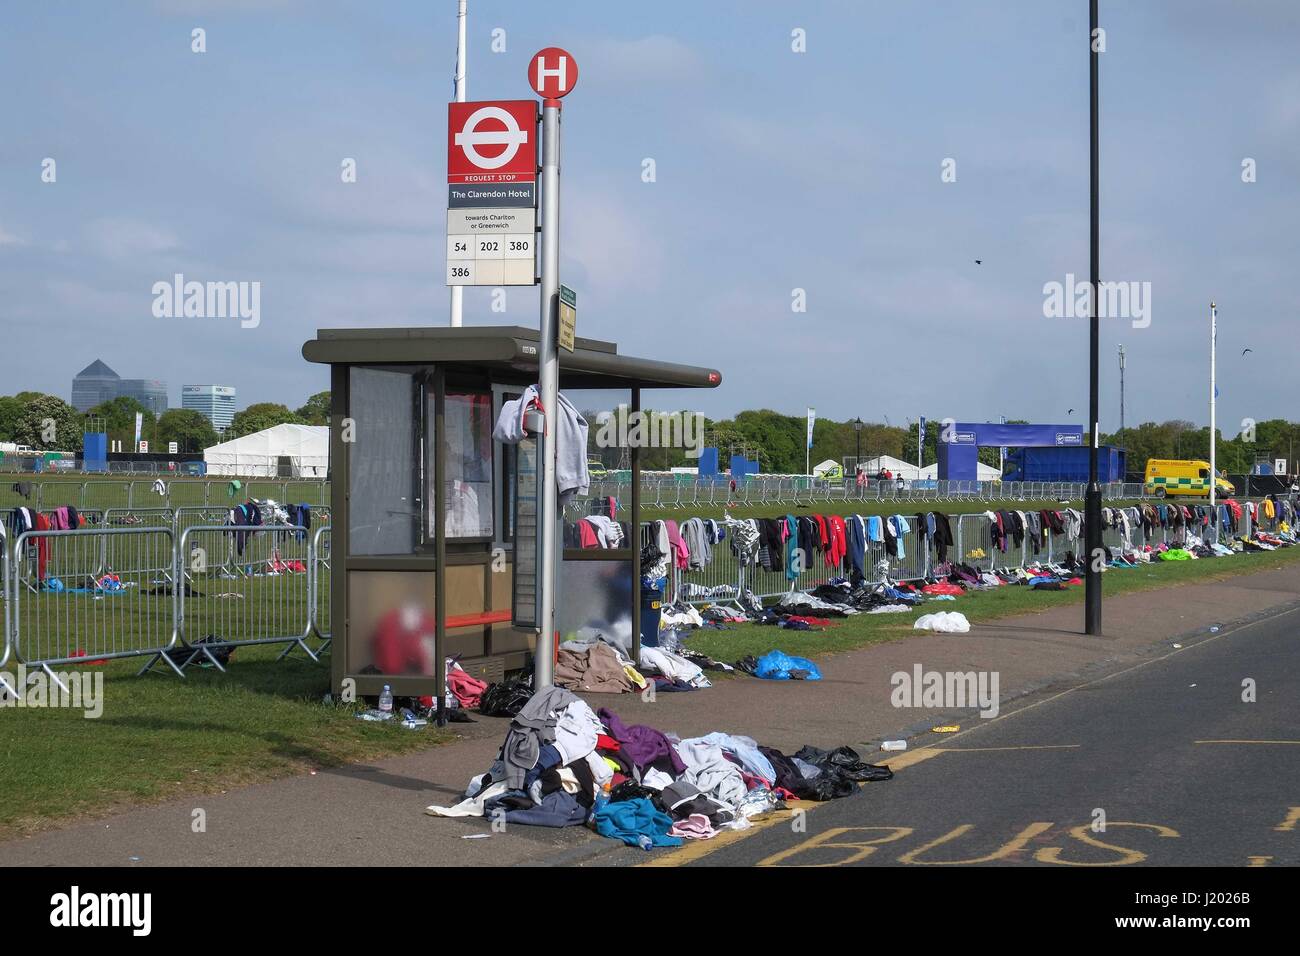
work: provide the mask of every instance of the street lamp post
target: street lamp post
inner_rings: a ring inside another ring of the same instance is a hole
[[[1125,376],[1126,356],[1124,347],[1121,343],[1118,347],[1119,372],[1120,382],[1120,431],[1123,432],[1125,428]]]
[[[864,424],[859,416],[853,421],[853,426],[855,433],[855,462],[854,469],[855,477],[861,466],[860,436]]]

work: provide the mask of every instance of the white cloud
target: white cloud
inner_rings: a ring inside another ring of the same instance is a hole
[[[86,225],[84,232],[88,247],[101,257],[114,261],[132,260],[142,256],[151,256],[180,249],[179,238],[167,228],[142,221],[120,218],[105,218],[92,221]]]
[[[660,224],[649,222],[628,203],[610,190],[598,188],[575,189],[564,197],[561,224],[561,255],[578,265],[586,275],[589,286],[598,286],[615,295],[621,291],[659,288],[662,282],[664,253],[661,241],[666,233]]]
[[[3,225],[0,225],[0,246],[21,246],[27,244],[25,240],[18,236],[7,231]]]

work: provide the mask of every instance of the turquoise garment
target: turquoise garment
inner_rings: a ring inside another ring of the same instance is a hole
[[[905,518],[901,515],[894,515],[889,519],[891,529],[897,540],[897,556],[900,560],[906,557],[904,543],[904,536],[911,529]]]
[[[620,840],[629,846],[636,847],[641,846],[643,837],[648,838],[652,846],[676,847],[682,844],[682,838],[667,836],[673,821],[645,797],[630,800],[606,803],[596,808],[593,815],[594,827],[600,835]]]
[[[867,517],[866,521],[868,540],[875,542],[883,542],[883,524],[881,518],[875,515]]]

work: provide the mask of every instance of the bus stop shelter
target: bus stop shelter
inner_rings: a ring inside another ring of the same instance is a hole
[[[331,366],[331,562],[332,686],[341,690],[350,678],[358,695],[377,695],[387,683],[396,696],[434,696],[441,712],[446,693],[444,659],[454,656],[469,673],[490,681],[526,665],[535,646],[537,630],[523,623],[533,593],[534,558],[523,543],[534,538],[536,516],[525,508],[532,458],[527,447],[495,443],[491,432],[503,405],[538,380],[539,331],[520,327],[323,329],[301,349],[306,360]],[[632,447],[629,501],[617,503],[617,518],[629,527],[620,547],[608,549],[563,548],[555,615],[561,635],[601,626],[630,631],[633,660],[639,652],[641,594],[639,448]],[[722,380],[717,370],[621,355],[613,343],[578,337],[574,352],[560,352],[560,389],[581,409],[576,389],[626,390],[631,411],[640,412],[643,388],[715,388]],[[608,515],[608,500],[598,505]]]

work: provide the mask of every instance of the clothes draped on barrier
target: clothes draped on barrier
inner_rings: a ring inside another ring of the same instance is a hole
[[[654,579],[665,577],[670,565],[681,570],[700,570],[714,564],[714,546],[727,538],[727,524],[716,520],[696,517],[688,519],[680,524],[673,520],[657,520],[643,526],[641,562],[644,576]]]
[[[751,519],[724,518],[720,533],[730,535],[732,554],[742,567],[754,566],[765,571],[781,573],[792,582],[814,567],[866,577],[871,572],[864,563],[872,543],[882,544],[886,557],[901,560],[908,556],[904,537],[914,529],[945,550],[953,543],[952,531],[946,515],[927,516],[920,512],[913,522],[901,514],[887,517],[851,515],[806,515]],[[693,565],[688,561],[684,568],[692,569]]]
[[[227,524],[231,526],[242,528],[250,528],[262,526],[263,522],[261,507],[251,499],[228,511]],[[249,536],[255,532],[245,530],[234,532],[234,539],[238,555],[243,556]]]
[[[8,525],[15,541],[26,531],[77,531],[85,524],[76,507],[67,505],[41,512],[25,506],[17,507],[10,512]],[[36,580],[39,584],[46,581],[47,567],[55,542],[46,536],[27,540],[28,553],[34,553],[36,558]]]
[[[625,522],[618,522],[607,516],[598,514],[583,517],[576,521],[566,523],[564,527],[564,547],[580,549],[613,549],[626,547],[631,537],[629,524]]]
[[[287,505],[287,524],[298,526],[302,529],[295,536],[300,540],[305,539],[311,528],[311,506],[305,503]]]

